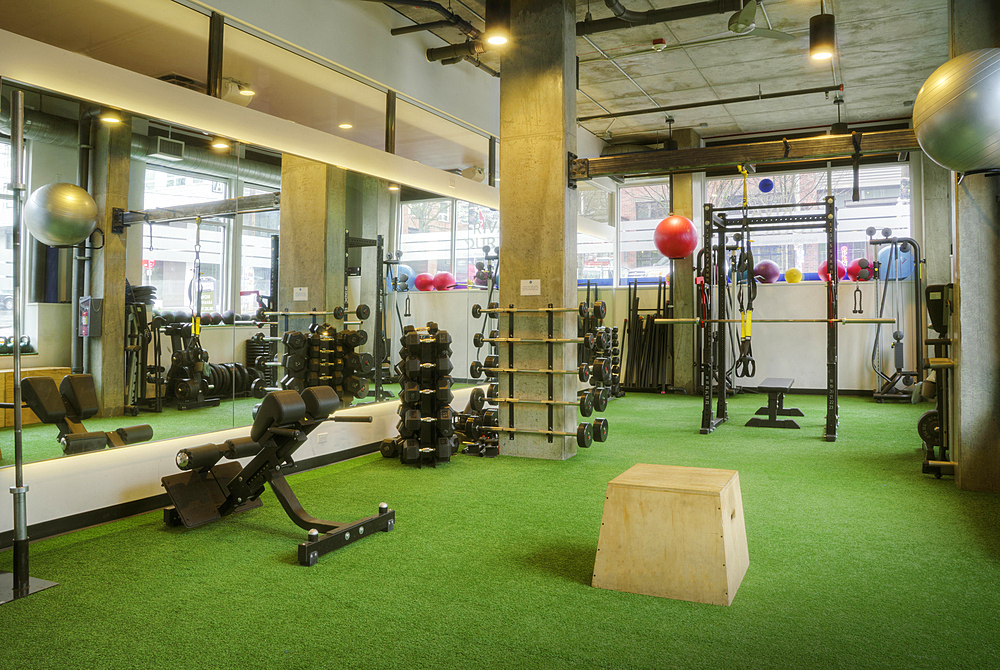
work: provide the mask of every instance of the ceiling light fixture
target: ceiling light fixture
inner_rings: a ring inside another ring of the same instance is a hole
[[[821,13],[810,18],[810,55],[811,59],[823,60],[831,58],[835,50],[836,33],[834,15],[825,13],[823,4],[821,0]]]
[[[229,141],[225,138],[216,136],[212,139],[210,144],[211,148],[218,150],[228,150],[231,146]]]
[[[110,125],[122,123],[122,119],[119,113],[115,110],[102,108],[98,115],[98,119],[102,122]]]
[[[391,191],[398,191],[400,190],[400,186],[398,184],[394,183],[389,183],[388,186],[388,190]]]
[[[247,106],[256,93],[249,84],[234,79],[230,77],[223,78],[222,99],[242,106]]]
[[[342,123],[337,126],[341,129],[352,129],[353,125],[350,123],[344,122],[346,123]]]
[[[486,0],[485,7],[486,20],[485,18],[486,28],[484,34],[487,43],[497,46],[506,44],[510,38],[510,0]]]

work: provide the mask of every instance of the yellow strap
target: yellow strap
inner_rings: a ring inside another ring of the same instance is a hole
[[[747,338],[751,336],[752,320],[752,310],[747,310],[741,314],[741,322],[742,320],[741,328],[742,338]]]
[[[748,205],[748,185],[747,181],[749,172],[742,165],[738,165],[738,170],[743,177],[743,193],[742,206],[745,210]]]

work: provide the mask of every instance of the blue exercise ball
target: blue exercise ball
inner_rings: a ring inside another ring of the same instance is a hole
[[[406,276],[406,284],[409,290],[414,290],[414,281],[416,274],[412,268],[407,265],[400,264],[396,266],[395,277],[400,278],[404,275]]]
[[[897,267],[898,266],[899,279],[906,279],[913,273],[913,257],[912,248],[908,248],[905,252],[899,246],[898,258],[892,255],[892,245],[886,245],[878,252],[878,259],[880,270],[880,278],[884,280],[887,278],[891,280],[896,279]]]
[[[774,184],[772,180],[768,178],[764,178],[759,181],[758,186],[759,190],[764,193],[768,193],[773,190]]]

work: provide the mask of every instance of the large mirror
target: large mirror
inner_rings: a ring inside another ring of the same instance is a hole
[[[253,407],[268,389],[325,382],[355,404],[396,400],[399,338],[405,326],[434,322],[454,335],[453,375],[458,384],[471,383],[468,365],[488,352],[472,346],[473,334],[494,327],[495,322],[470,319],[471,306],[498,300],[496,278],[499,219],[497,210],[263,147],[249,145],[165,120],[142,117],[11,80],[3,80],[0,131],[9,134],[11,92],[23,91],[26,111],[27,193],[47,184],[86,182],[99,206],[98,228],[83,247],[48,248],[27,234],[24,240],[24,306],[22,376],[49,377],[58,387],[69,374],[89,375],[97,407],[82,407],[76,431],[111,435],[126,427],[125,445],[57,439],[72,428],[42,423],[29,408],[24,413],[24,454],[27,462],[249,425]],[[370,361],[364,372],[342,373],[312,366],[308,355],[303,375],[288,365],[288,332],[316,338],[321,347],[342,346],[346,333],[359,330],[366,336],[352,342],[352,350]],[[5,232],[0,281],[0,337],[12,335],[12,193],[4,190],[0,204]],[[0,173],[9,174],[10,143],[0,139]],[[0,354],[0,369],[13,385],[12,355]],[[419,282],[437,277],[438,291],[418,291]],[[14,413],[8,409],[0,431],[10,432]],[[2,449],[1,467],[13,463],[12,449]],[[74,318],[80,296],[103,296],[82,305]],[[93,330],[79,338],[81,319]],[[149,425],[149,433],[130,428]]]

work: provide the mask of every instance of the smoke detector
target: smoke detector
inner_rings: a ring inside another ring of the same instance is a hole
[[[665,39],[661,38],[653,39],[652,46],[652,50],[659,52],[665,50],[667,45]]]

